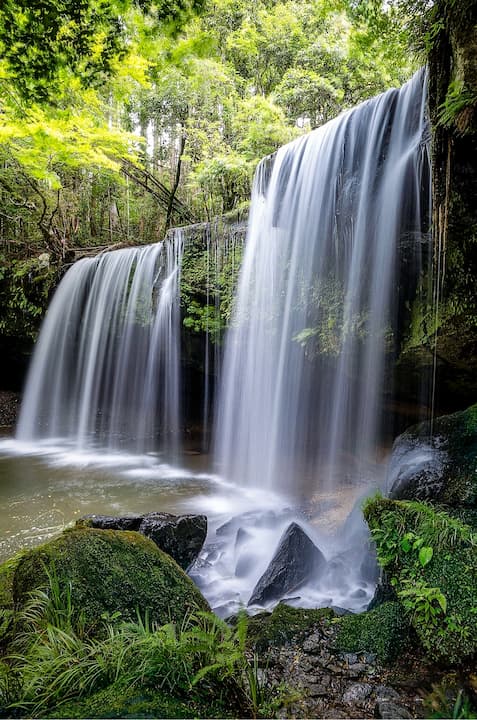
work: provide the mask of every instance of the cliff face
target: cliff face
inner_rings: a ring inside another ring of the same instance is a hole
[[[437,349],[438,379],[443,391],[443,403],[447,404],[446,394],[459,404],[461,398],[477,395],[477,88],[477,2],[473,0],[439,0],[434,8],[433,39],[429,55],[429,99],[432,130],[434,256],[433,260],[435,328],[438,332]],[[439,300],[438,313],[435,308],[436,294]]]

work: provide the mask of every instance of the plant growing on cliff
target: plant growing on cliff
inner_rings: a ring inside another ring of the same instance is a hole
[[[477,651],[477,632],[475,621],[477,610],[477,540],[472,528],[447,514],[424,503],[405,501],[392,501],[378,496],[365,502],[364,512],[377,548],[378,561],[385,570],[424,647],[432,657],[440,658],[445,657],[452,662],[457,662]]]

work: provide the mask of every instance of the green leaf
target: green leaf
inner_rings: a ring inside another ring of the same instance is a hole
[[[433,556],[433,548],[428,546],[425,546],[420,549],[419,554],[419,561],[422,567],[425,567],[431,560]]]
[[[437,600],[443,612],[446,613],[447,609],[447,602],[446,597],[442,594],[438,594],[437,596]]]

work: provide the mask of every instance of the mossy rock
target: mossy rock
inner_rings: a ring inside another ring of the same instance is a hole
[[[392,487],[390,493],[392,499],[430,501],[454,507],[461,506],[477,508],[477,404],[463,411],[436,418],[432,430],[432,440],[430,440],[431,430],[429,423],[424,423],[411,427],[396,439],[390,463]]]
[[[210,610],[208,604],[194,584],[174,560],[157,548],[153,542],[136,532],[99,530],[87,528],[79,528],[66,531],[57,539],[29,551],[22,557],[15,570],[13,578],[13,599],[16,607],[22,606],[33,589],[48,586],[48,573],[55,576],[61,586],[71,585],[72,604],[91,632],[101,625],[101,616],[120,612],[122,621],[137,620],[137,610],[143,615],[147,612],[151,621],[163,624],[173,621],[180,622],[194,610]]]
[[[249,619],[247,639],[250,646],[256,650],[262,651],[270,647],[278,647],[286,644],[295,639],[299,640],[314,628],[324,622],[329,622],[334,616],[334,611],[328,608],[309,609],[294,608],[281,603],[275,607],[272,613],[268,612],[259,613]]]
[[[477,651],[477,536],[471,527],[445,512],[426,504],[408,501],[395,501],[378,497],[367,502],[364,509],[365,516],[376,544],[378,560],[387,573],[400,601],[406,608],[413,627],[424,648],[433,659],[456,663],[474,655]]]
[[[186,697],[177,698],[158,690],[153,690],[136,685],[131,686],[119,681],[87,698],[76,702],[64,703],[50,712],[44,717],[58,718],[196,718],[219,717],[237,717],[236,710],[228,707],[225,698],[223,703],[212,697],[203,697],[194,691]]]
[[[345,652],[367,652],[375,654],[382,663],[390,663],[400,656],[405,649],[409,641],[410,623],[404,613],[403,607],[397,602],[386,602],[374,609],[360,614],[346,615],[339,619],[339,627],[336,639],[336,649]]]

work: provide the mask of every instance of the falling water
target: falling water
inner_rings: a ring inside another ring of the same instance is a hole
[[[179,427],[180,382],[179,301],[180,264],[183,248],[182,231],[176,231],[166,241],[145,247],[124,249],[81,260],[74,264],[60,283],[44,322],[29,373],[17,434],[18,440],[64,439],[79,449],[91,447],[125,448],[141,452],[160,448],[173,456],[177,450]]]
[[[429,223],[430,193],[425,71],[420,72],[400,90],[391,90],[363,104],[279,150],[276,155],[263,161],[256,172],[247,242],[232,327],[228,336],[217,422],[216,455],[222,473],[238,484],[310,495],[317,488],[335,488],[350,476],[362,476],[378,457],[386,430],[385,403],[392,398],[392,366],[398,351],[400,314],[415,290],[421,270],[422,245]],[[407,266],[405,281],[399,276],[405,254]]]

